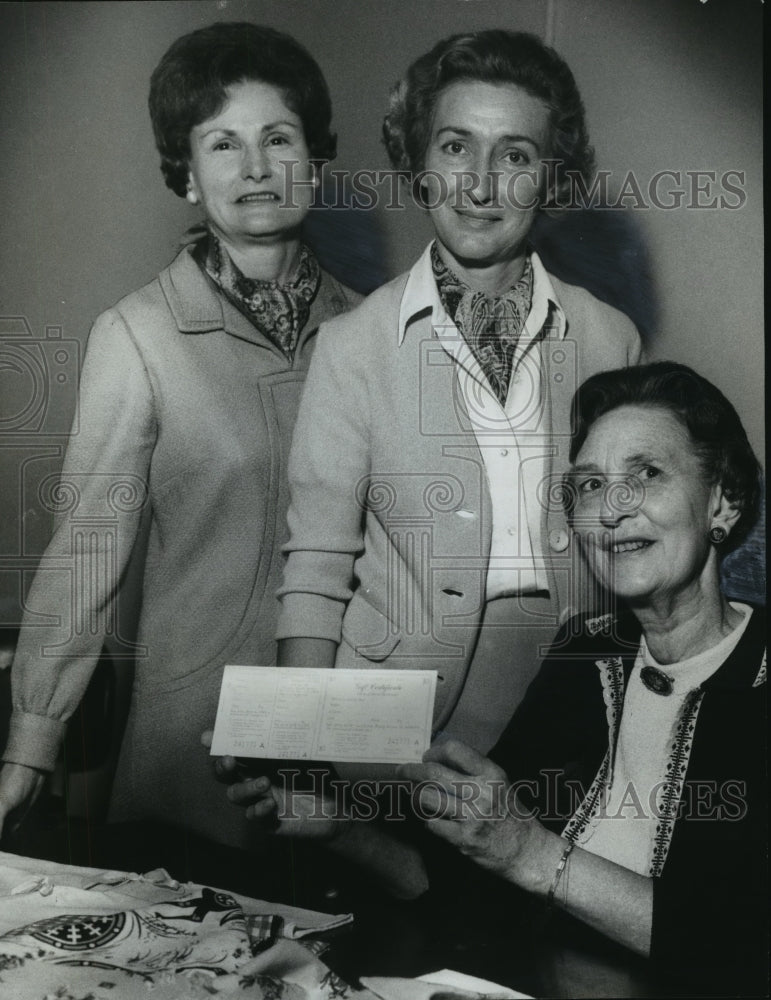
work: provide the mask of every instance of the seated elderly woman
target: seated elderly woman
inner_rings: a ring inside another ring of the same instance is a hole
[[[441,797],[447,808],[427,825],[485,868],[557,906],[638,953],[692,969],[716,961],[740,979],[763,961],[765,822],[765,616],[761,609],[728,601],[719,588],[719,561],[751,530],[758,508],[759,469],[736,411],[714,386],[685,366],[664,362],[594,375],[580,389],[575,399],[570,471],[564,491],[572,527],[595,575],[611,595],[611,613],[571,620],[564,626],[525,698],[488,760],[458,742],[433,747],[423,764],[403,768],[413,781],[432,780],[421,797],[423,809],[435,810]],[[481,820],[469,815],[457,796],[473,776],[478,789]]]
[[[758,507],[759,469],[736,411],[715,387],[684,365],[664,362],[597,374],[585,382],[574,398],[571,466],[563,490],[572,528],[591,568],[609,596],[607,613],[570,619],[558,635],[539,672],[489,759],[456,740],[434,744],[422,764],[404,766],[401,773],[420,787],[417,800],[428,827],[488,871],[566,911],[613,940],[675,968],[702,969],[713,959],[740,981],[752,982],[763,959],[765,796],[765,626],[763,610],[727,600],[719,588],[719,559],[751,529]],[[245,786],[234,787],[230,797],[261,810]],[[349,833],[333,841],[340,852]]]

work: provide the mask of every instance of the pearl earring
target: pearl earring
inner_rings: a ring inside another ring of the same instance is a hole
[[[186,193],[186,197],[188,201],[191,205],[198,205],[198,197],[192,188],[188,188]]]

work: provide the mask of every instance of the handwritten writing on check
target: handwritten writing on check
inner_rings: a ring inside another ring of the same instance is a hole
[[[430,743],[437,674],[434,670],[406,670],[286,668],[228,665],[224,670],[211,750],[212,754],[263,758],[384,763],[419,762]]]

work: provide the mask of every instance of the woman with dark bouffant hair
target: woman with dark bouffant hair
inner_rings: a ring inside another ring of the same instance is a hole
[[[176,40],[153,73],[148,103],[166,185],[201,211],[205,226],[158,278],[99,317],[90,335],[80,386],[79,430],[71,436],[58,495],[62,512],[41,568],[31,590],[12,672],[14,711],[0,782],[0,820],[35,796],[46,772],[53,768],[68,717],[75,711],[112,625],[118,584],[136,544],[143,515],[149,521],[134,692],[113,791],[111,819],[166,821],[231,844],[247,844],[244,825],[234,811],[224,810],[199,738],[214,716],[225,662],[275,663],[276,597],[288,495],[284,478],[290,439],[318,325],[351,307],[359,298],[321,269],[313,253],[301,242],[300,227],[313,199],[322,163],[336,155],[329,92],[319,67],[306,50],[287,34],[250,23],[217,23]],[[110,527],[87,534],[81,550],[75,523],[82,516]]]
[[[550,501],[549,483],[567,467],[570,397],[579,381],[600,369],[636,363],[641,347],[635,326],[618,311],[548,273],[528,242],[535,218],[556,202],[570,171],[588,177],[593,163],[580,95],[565,60],[533,36],[499,29],[448,37],[415,62],[394,90],[383,130],[392,165],[407,177],[434,226],[435,237],[411,271],[374,292],[358,309],[322,330],[303,399],[290,461],[290,536],[278,632],[280,662],[321,666],[387,666],[439,670],[434,727],[461,736],[483,752],[491,747],[538,667],[541,652],[565,612],[583,605],[587,597],[575,563],[563,509]]]

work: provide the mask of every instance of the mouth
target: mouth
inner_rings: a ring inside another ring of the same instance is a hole
[[[631,539],[627,540],[614,542],[609,541],[602,546],[605,550],[617,555],[638,552],[649,548],[654,542],[642,539]]]
[[[460,216],[468,221],[485,224],[489,224],[501,221],[501,216],[490,211],[471,209],[457,208],[453,210]]]
[[[280,200],[278,195],[272,192],[261,192],[257,193],[250,193],[240,196],[236,201],[237,204],[263,203],[274,203]]]

